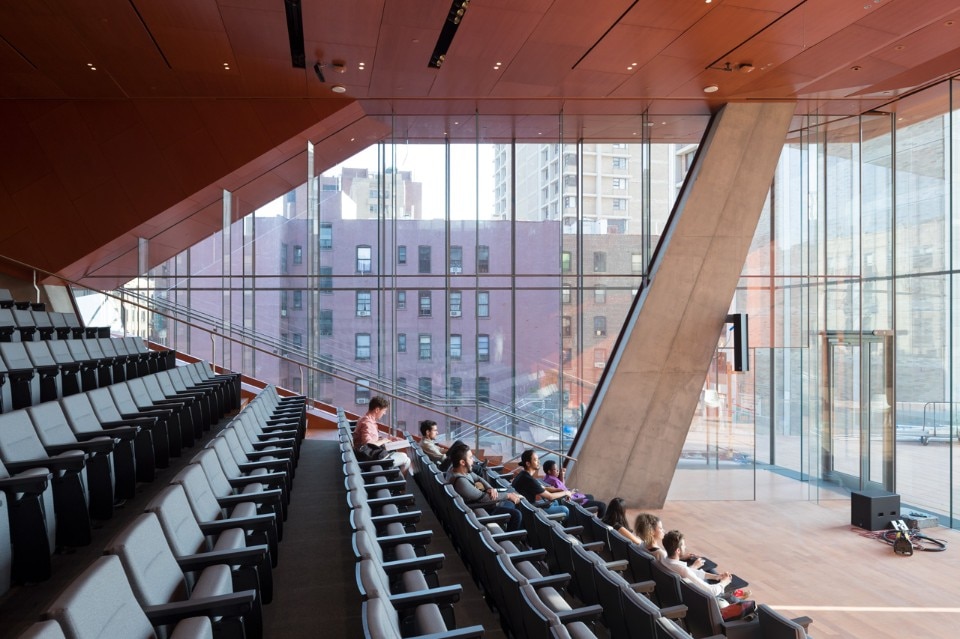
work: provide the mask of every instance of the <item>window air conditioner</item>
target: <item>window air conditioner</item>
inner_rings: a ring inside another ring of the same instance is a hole
[[[450,312],[450,316],[453,317],[461,317],[461,311],[457,310],[451,310]]]

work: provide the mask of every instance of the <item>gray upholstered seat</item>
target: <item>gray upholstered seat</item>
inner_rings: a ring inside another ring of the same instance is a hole
[[[48,455],[39,438],[26,411],[21,410],[0,415],[0,457],[9,472],[16,473],[32,468],[46,467],[52,472],[54,504],[57,517],[57,545],[70,546],[82,546],[91,542],[91,526],[86,483],[85,454],[79,450],[71,450],[53,455]],[[112,514],[112,497],[109,508]]]
[[[272,567],[268,547],[264,545],[247,545],[245,532],[240,528],[230,528],[214,534],[204,534],[192,511],[182,486],[177,484],[171,484],[164,488],[148,503],[144,511],[156,514],[173,554],[179,558],[200,553],[216,552],[221,554],[234,572],[234,584],[240,584],[241,589],[255,589],[260,592],[263,603],[270,603],[272,596]]]
[[[813,622],[807,616],[794,619],[787,618],[765,604],[760,604],[757,611],[762,639],[809,639],[805,629]]]
[[[228,616],[225,610],[212,614],[218,636],[256,639],[262,636],[262,621],[259,602],[254,591],[247,590],[235,593],[229,566],[212,559],[191,562],[183,566],[177,561],[164,535],[155,513],[143,513],[106,545],[105,553],[118,556],[135,597],[142,607],[155,606],[177,602],[191,602],[205,600],[229,607],[236,606],[237,613]],[[192,585],[185,579],[185,570],[199,571],[199,575]]]
[[[0,461],[0,495],[4,500],[5,520],[9,525],[9,538],[14,548],[8,567],[5,563],[3,570],[9,572],[9,577],[15,582],[38,582],[48,579],[51,574],[51,555],[56,547],[56,522],[51,481],[53,474],[46,468],[42,467],[27,469],[13,477]]]
[[[97,559],[87,570],[74,580],[49,608],[45,616],[56,621],[69,639],[99,639],[109,637],[123,637],[127,639],[150,639],[158,636],[154,625],[177,623],[169,639],[213,639],[211,621],[205,617],[188,617],[174,607],[151,607],[148,614],[135,597],[118,557],[108,555]]]
[[[195,517],[202,527],[217,524],[217,531],[226,527],[241,527],[246,531],[250,544],[268,544],[275,565],[278,559],[278,536],[276,526],[276,517],[272,514],[258,514],[255,502],[231,500],[229,504],[223,505],[217,500],[201,467],[197,464],[187,464],[170,482],[182,485]],[[229,526],[230,521],[239,522]]]
[[[240,477],[228,478],[225,474],[219,458],[219,453],[213,448],[205,448],[192,458],[191,462],[199,464],[204,471],[214,495],[220,500],[250,500],[257,504],[259,513],[273,513],[277,520],[278,538],[282,539],[282,523],[286,516],[286,511],[282,476],[278,474],[267,474],[250,477]]]
[[[4,410],[24,408],[40,401],[40,392],[35,368],[27,353],[24,343],[20,342],[0,343],[0,356],[6,367],[9,381],[11,401],[10,405],[4,404]]]

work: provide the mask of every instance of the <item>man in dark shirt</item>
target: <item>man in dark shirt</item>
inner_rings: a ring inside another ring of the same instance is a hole
[[[513,488],[529,501],[540,507],[545,509],[548,514],[562,514],[565,520],[569,513],[568,508],[559,501],[570,496],[571,492],[567,490],[553,492],[547,491],[544,485],[532,475],[540,469],[539,458],[534,449],[526,449],[521,456],[521,470],[514,479],[512,483]]]
[[[501,494],[495,489],[483,478],[475,474],[471,470],[474,460],[472,450],[467,446],[460,446],[454,445],[448,452],[450,465],[445,477],[446,482],[451,484],[467,505],[482,507],[492,514],[506,514],[510,517],[505,527],[508,532],[521,528],[522,516],[516,505],[521,498],[518,494],[509,492]]]

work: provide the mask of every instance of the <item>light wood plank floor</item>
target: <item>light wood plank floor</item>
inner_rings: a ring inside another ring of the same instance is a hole
[[[754,598],[790,616],[807,615],[815,620],[809,631],[815,639],[960,638],[960,532],[941,527],[928,529],[923,532],[948,541],[948,550],[938,553],[920,552],[908,557],[896,555],[890,545],[862,536],[863,530],[850,526],[849,499],[832,496],[819,502],[797,499],[799,482],[769,473],[758,473],[757,494],[763,501],[668,501],[663,510],[657,512],[667,529],[675,528],[684,532],[689,549],[717,561],[722,569],[732,570],[750,582]],[[677,483],[700,483],[709,479],[696,473],[678,473]],[[671,493],[691,492],[676,484]],[[630,510],[630,521],[639,512]]]

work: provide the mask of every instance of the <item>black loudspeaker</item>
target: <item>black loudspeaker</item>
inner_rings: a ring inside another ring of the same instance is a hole
[[[888,528],[891,521],[900,519],[900,495],[879,491],[851,492],[851,525],[870,531],[882,530]]]

